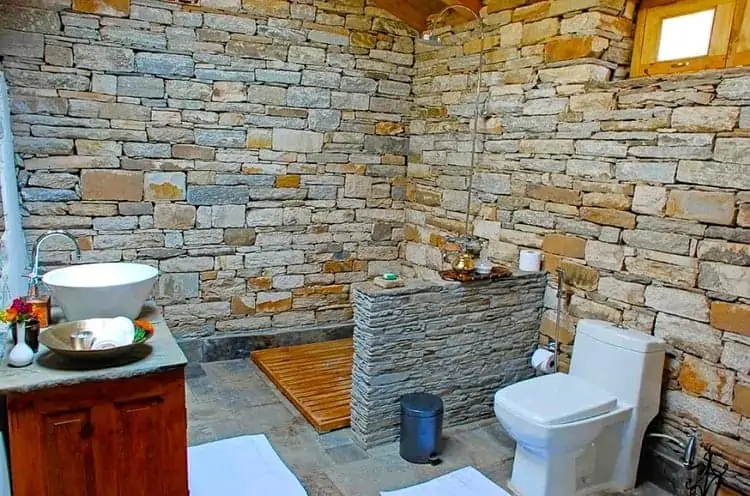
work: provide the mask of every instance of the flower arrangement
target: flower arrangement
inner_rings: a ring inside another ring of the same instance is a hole
[[[135,334],[134,343],[138,343],[144,341],[147,335],[152,335],[154,331],[154,327],[149,321],[143,320],[134,320]]]
[[[16,298],[8,308],[0,313],[0,320],[5,323],[12,324],[24,322],[34,319],[39,320],[41,316],[42,308],[34,308],[31,303],[28,303],[21,298]]]

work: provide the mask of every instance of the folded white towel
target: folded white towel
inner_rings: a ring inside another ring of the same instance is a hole
[[[264,434],[231,438],[188,448],[188,461],[190,496],[307,496],[307,492],[274,450]]]
[[[397,490],[380,492],[382,496],[512,496],[473,467],[465,467],[423,483]]]

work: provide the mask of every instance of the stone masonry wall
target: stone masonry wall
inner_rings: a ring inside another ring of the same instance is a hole
[[[493,417],[493,394],[503,386],[531,377],[534,373],[529,361],[537,343],[546,277],[541,274],[528,274],[497,281],[466,284],[410,280],[406,287],[384,290],[370,283],[357,286],[354,295],[355,326],[351,410],[352,429],[356,441],[366,448],[396,439],[398,435],[401,395],[413,392],[426,392],[440,396],[445,404],[444,424],[450,426]]]
[[[366,0],[202,0],[192,7],[154,0],[0,0],[0,66],[11,84],[13,133],[24,164],[19,174],[29,242],[48,228],[66,228],[81,237],[85,262],[135,260],[158,265],[163,274],[155,295],[174,331],[197,344],[195,357],[210,357],[327,334],[304,332],[350,322],[349,285],[406,261],[405,274],[433,277],[441,266],[445,235],[462,232],[471,146],[469,131],[479,44],[475,24],[460,26],[439,50],[413,47],[410,30]],[[747,69],[627,81],[635,6],[634,0],[487,0],[487,71],[482,82],[481,154],[473,207],[472,233],[486,240],[494,260],[513,264],[521,246],[544,250],[546,269],[564,268],[570,284],[563,322],[563,352],[570,351],[578,318],[601,318],[658,334],[671,344],[663,417],[666,431],[698,429],[731,463],[730,480],[749,491],[750,387],[750,74]],[[46,266],[72,262],[67,245],[49,245]],[[541,325],[544,339],[552,334],[554,304],[548,291]],[[269,340],[271,329],[282,329],[280,341]]]
[[[564,269],[569,285],[561,338],[564,352],[571,350],[578,318],[597,318],[629,326],[662,337],[671,345],[662,412],[666,430],[686,432],[695,428],[731,462],[730,479],[746,491],[750,485],[750,245],[750,71],[743,69],[661,78],[615,81],[627,75],[634,9],[632,3],[618,0],[520,2],[512,0],[490,0],[487,11],[487,71],[482,82],[481,157],[475,180],[477,192],[472,208],[473,234],[485,240],[494,261],[514,264],[521,247],[543,250],[546,270]],[[415,273],[428,277],[443,265],[440,249],[447,234],[462,232],[471,144],[469,131],[479,47],[475,25],[449,35],[443,49],[417,48],[413,91],[415,104],[410,125],[405,257]],[[543,341],[554,335],[554,294],[550,287],[542,323]]]
[[[349,284],[398,265],[398,245],[402,238],[406,145],[404,119],[410,100],[414,41],[405,25],[361,0],[313,1],[251,0],[205,0],[193,8],[155,0],[33,0],[0,0],[0,62],[11,86],[13,128],[16,150],[24,157],[20,178],[28,242],[49,228],[63,228],[79,236],[84,249],[83,262],[139,261],[157,266],[162,273],[155,293],[172,330],[184,339],[346,323],[350,321]],[[43,254],[46,266],[71,263],[70,246],[60,242]]]

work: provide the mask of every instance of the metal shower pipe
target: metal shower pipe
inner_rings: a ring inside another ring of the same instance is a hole
[[[480,32],[480,49],[478,66],[477,71],[477,80],[475,97],[474,116],[472,130],[472,149],[468,182],[466,213],[464,229],[464,237],[468,240],[471,235],[469,231],[471,216],[471,207],[473,188],[473,183],[476,165],[478,128],[478,123],[480,115],[481,97],[481,89],[483,72],[483,68],[485,61],[485,32],[482,18],[475,11],[470,8],[460,4],[454,4],[447,7],[434,17],[430,24],[432,26],[442,19],[444,15],[452,10],[463,10],[471,13],[474,18],[477,22]],[[440,43],[434,33],[434,28],[430,28],[420,40],[425,43],[434,45]]]

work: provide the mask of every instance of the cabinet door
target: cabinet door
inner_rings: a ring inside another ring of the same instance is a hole
[[[184,403],[184,388],[182,384],[171,383],[149,394],[139,395],[128,399],[116,401],[108,406],[115,430],[112,438],[118,459],[116,469],[118,476],[119,496],[187,495],[186,415]]]
[[[187,441],[184,393],[184,373],[182,369],[145,377],[72,386],[7,397],[10,429],[11,469],[14,496],[187,496]]]
[[[43,431],[42,443],[43,455],[38,466],[44,473],[44,479],[46,483],[46,494],[54,494],[62,496],[74,496],[74,494],[89,495],[95,495],[95,470],[92,436],[92,416],[90,410],[82,410],[42,415],[41,424]]]
[[[107,485],[97,475],[105,472],[103,464],[106,456],[95,441],[93,428],[97,415],[96,409],[82,404],[76,409],[37,410],[32,402],[31,407],[9,414],[11,454],[10,458],[14,496],[105,496]]]

